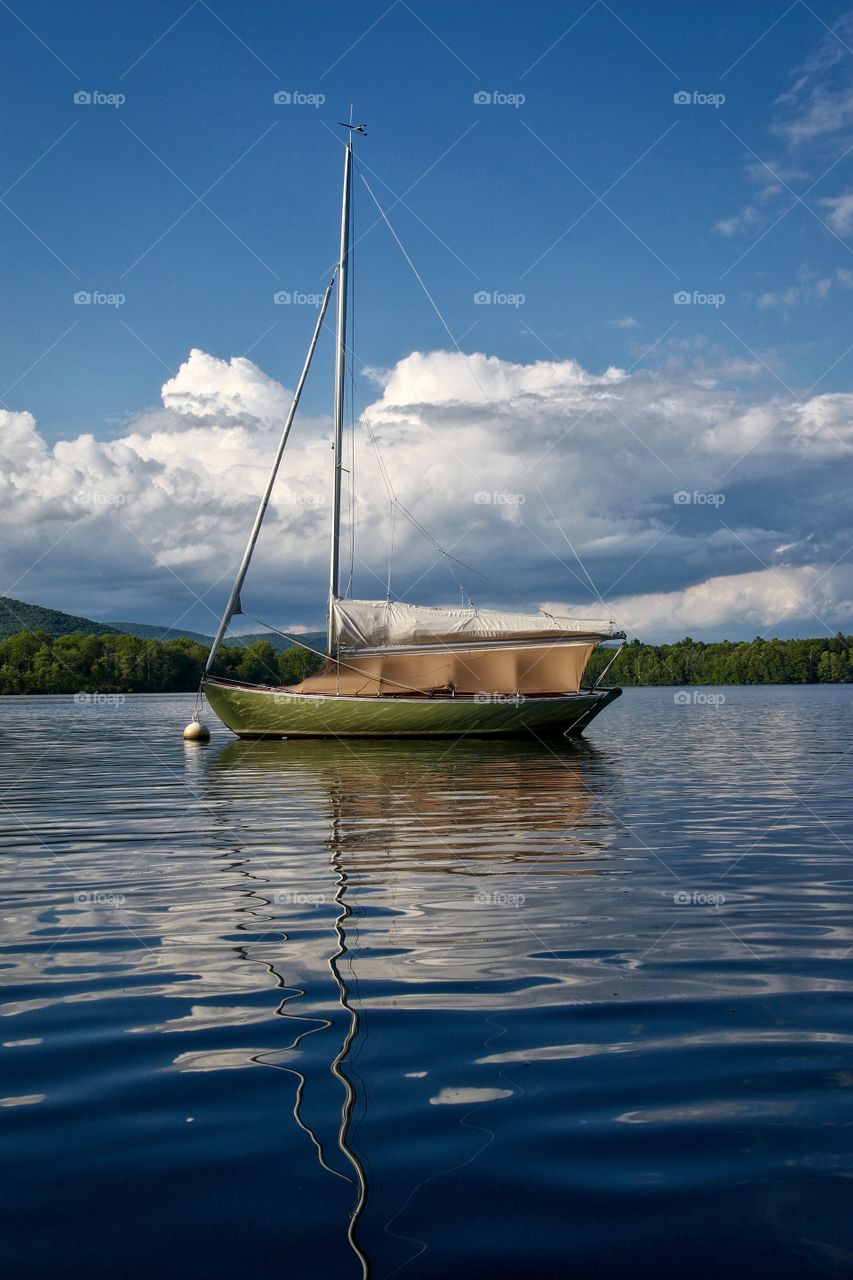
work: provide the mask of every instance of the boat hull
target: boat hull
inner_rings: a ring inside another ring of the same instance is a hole
[[[227,727],[241,738],[506,736],[536,734],[579,734],[593,718],[622,692],[617,688],[535,697],[480,699],[476,697],[351,697],[317,694],[293,694],[281,689],[210,678],[204,682],[204,692],[213,711]]]

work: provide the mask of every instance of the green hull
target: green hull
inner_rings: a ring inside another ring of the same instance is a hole
[[[316,694],[291,694],[278,689],[210,678],[204,683],[204,692],[213,711],[228,728],[242,738],[338,737],[415,737],[504,736],[517,734],[580,733],[599,712],[622,692],[615,688],[544,697],[481,701],[472,696],[451,698],[399,697],[350,697]]]

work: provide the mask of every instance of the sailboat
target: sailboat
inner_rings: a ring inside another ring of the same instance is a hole
[[[457,737],[526,734],[579,734],[622,690],[599,685],[611,662],[592,688],[581,685],[585,669],[595,647],[605,640],[624,639],[611,620],[600,618],[575,619],[544,613],[509,612],[463,604],[455,607],[414,604],[395,599],[358,600],[340,594],[341,504],[345,381],[348,357],[347,338],[348,272],[351,249],[353,134],[365,134],[364,126],[349,124],[345,149],[339,259],[324,295],[309,348],[238,574],[207,660],[200,690],[223,723],[241,738]],[[333,440],[333,471],[326,659],[320,670],[290,686],[252,684],[212,674],[214,660],[233,616],[242,612],[241,592],[335,284],[337,288]]]

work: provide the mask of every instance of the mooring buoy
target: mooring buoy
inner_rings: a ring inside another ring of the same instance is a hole
[[[198,742],[206,742],[210,740],[210,731],[208,727],[197,719],[193,719],[186,727],[183,732],[183,736],[184,740]]]

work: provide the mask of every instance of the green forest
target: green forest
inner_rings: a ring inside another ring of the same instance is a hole
[[[687,638],[674,644],[650,645],[634,641],[625,647],[610,669],[604,683],[628,686],[663,685],[799,684],[853,682],[852,637],[840,635],[819,639],[766,640],[760,637],[752,641],[704,643]],[[594,653],[587,670],[587,682],[593,682],[613,653],[599,649]]]
[[[207,647],[188,639],[161,641],[122,634],[50,636],[46,633],[24,631],[0,641],[0,694],[129,693],[190,692],[197,688],[207,655]],[[703,643],[688,638],[673,644],[654,646],[635,641],[625,647],[608,672],[605,683],[627,686],[650,685],[804,684],[853,682],[852,638],[839,635],[833,638]],[[296,645],[278,653],[267,641],[258,641],[244,647],[221,648],[215,666],[216,674],[256,683],[293,684],[321,666],[321,657]],[[592,683],[614,653],[598,649],[589,664],[585,683]]]
[[[209,648],[186,638],[165,641],[122,634],[50,636],[46,633],[24,631],[0,641],[0,694],[122,693],[187,692],[197,689]],[[269,642],[259,641],[244,647],[220,648],[214,668],[215,674],[256,683],[279,684],[295,683],[322,665],[322,658],[296,645],[277,653]]]

